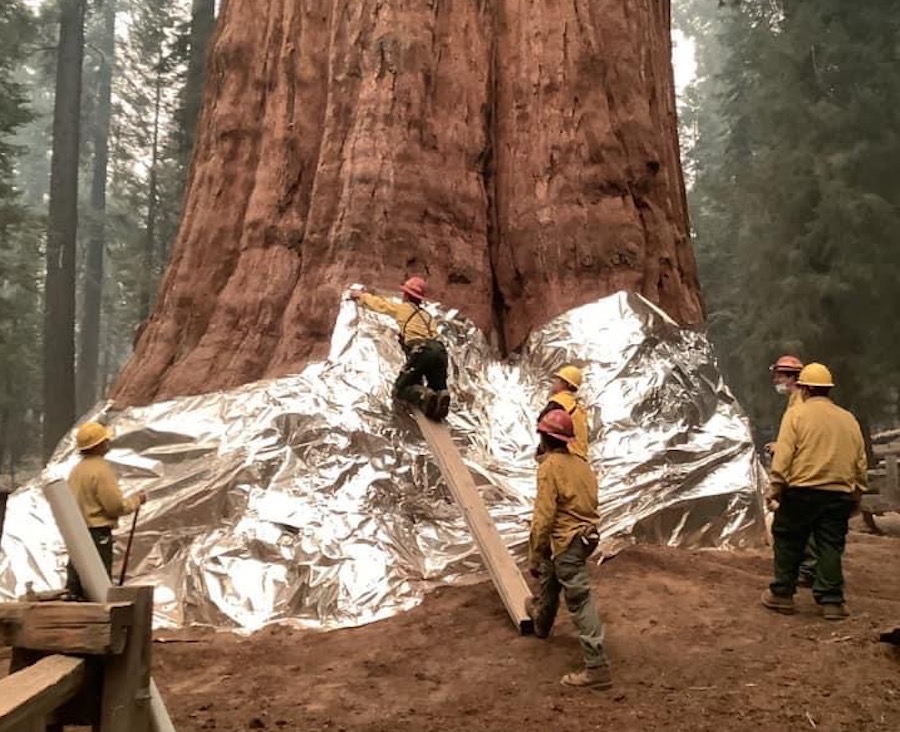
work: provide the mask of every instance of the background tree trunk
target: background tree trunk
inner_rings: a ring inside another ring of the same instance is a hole
[[[342,288],[355,281],[391,290],[409,273],[427,275],[433,298],[460,309],[507,350],[520,346],[530,330],[572,307],[622,289],[643,293],[684,324],[701,323],[704,315],[690,242],[678,148],[667,2],[657,0],[481,1],[462,3],[386,0],[229,0],[221,10],[209,62],[204,100],[182,222],[156,306],[113,392],[125,404],[217,389],[295,370],[325,352]]]
[[[182,159],[186,170],[190,162],[190,157],[194,147],[198,120],[203,97],[203,87],[205,76],[207,49],[215,27],[215,0],[192,0],[190,31],[190,46],[185,94],[185,104]]]
[[[83,317],[80,332],[80,346],[78,355],[76,406],[80,414],[92,406],[98,397],[99,344],[106,236],[106,196],[111,114],[111,94],[115,47],[116,0],[104,0],[103,9],[104,26],[101,46],[95,126],[93,133],[94,151],[90,204],[89,230],[85,271]]]
[[[75,311],[75,256],[76,244],[81,78],[84,47],[85,1],[81,0],[61,0],[53,132],[48,232],[46,258],[44,330],[43,439],[43,455],[45,460],[51,455],[58,441],[72,425],[75,419],[75,360],[74,337]]]

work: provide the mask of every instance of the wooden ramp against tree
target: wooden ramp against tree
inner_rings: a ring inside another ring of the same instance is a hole
[[[505,545],[479,494],[471,475],[463,462],[446,426],[427,419],[419,410],[413,410],[413,416],[421,431],[441,472],[463,513],[498,592],[513,622],[523,635],[533,632],[533,625],[525,610],[525,604],[531,593],[523,576]]]

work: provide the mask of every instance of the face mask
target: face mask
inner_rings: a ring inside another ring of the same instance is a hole
[[[779,383],[774,385],[775,391],[780,395],[787,395],[789,392],[788,386],[783,383]]]

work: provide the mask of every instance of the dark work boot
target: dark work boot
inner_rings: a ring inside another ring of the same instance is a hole
[[[438,398],[436,393],[430,389],[423,387],[424,392],[422,400],[420,405],[420,409],[427,418],[434,421],[439,421],[436,416],[436,412],[438,407]]]
[[[770,590],[766,590],[761,597],[761,603],[768,609],[783,614],[794,614],[796,610],[793,597],[780,596],[773,594]]]
[[[846,619],[850,614],[844,603],[823,603],[821,606],[823,617],[827,620],[837,621]]]
[[[435,393],[435,403],[433,419],[440,421],[444,420],[448,415],[450,410],[451,400],[449,391],[445,390],[441,390]]]
[[[526,613],[533,623],[533,631],[535,636],[541,639],[546,639],[550,634],[550,629],[539,623],[539,612],[538,614],[536,603],[533,597],[529,597],[526,601],[525,608]]]

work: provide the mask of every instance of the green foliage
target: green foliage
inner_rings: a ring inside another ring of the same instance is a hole
[[[839,385],[836,397],[866,419],[881,422],[895,417],[900,351],[900,334],[894,314],[900,305],[900,251],[896,243],[900,212],[900,174],[893,168],[900,152],[900,17],[889,0],[854,5],[835,0],[812,3],[786,2],[693,0],[681,4],[675,20],[698,44],[698,77],[683,99],[682,119],[689,143],[685,161],[692,178],[690,200],[697,255],[710,313],[710,331],[729,381],[758,424],[774,425],[784,404],[771,391],[765,366],[782,352],[795,352],[806,360],[824,361],[835,370]]]
[[[185,174],[183,115],[185,81],[190,43],[190,0],[118,0],[111,131],[105,218],[106,243],[101,324],[100,386],[108,387],[131,352],[134,332],[155,289],[178,225]],[[47,212],[58,18],[57,0],[40,3],[8,0],[0,4],[0,473],[9,465],[10,435],[26,437],[36,446],[40,419],[40,346],[43,276],[43,222]],[[99,215],[90,207],[100,68],[103,57],[105,0],[92,0],[88,8],[81,116],[79,235],[79,277],[83,286],[88,225]]]
[[[39,284],[41,280],[41,222],[26,206],[16,185],[16,170],[20,149],[12,136],[32,119],[27,92],[16,73],[30,53],[35,31],[34,18],[22,2],[8,2],[0,6],[0,107],[0,471],[8,466],[11,459],[18,459],[38,425],[40,410],[40,366],[41,300]]]

